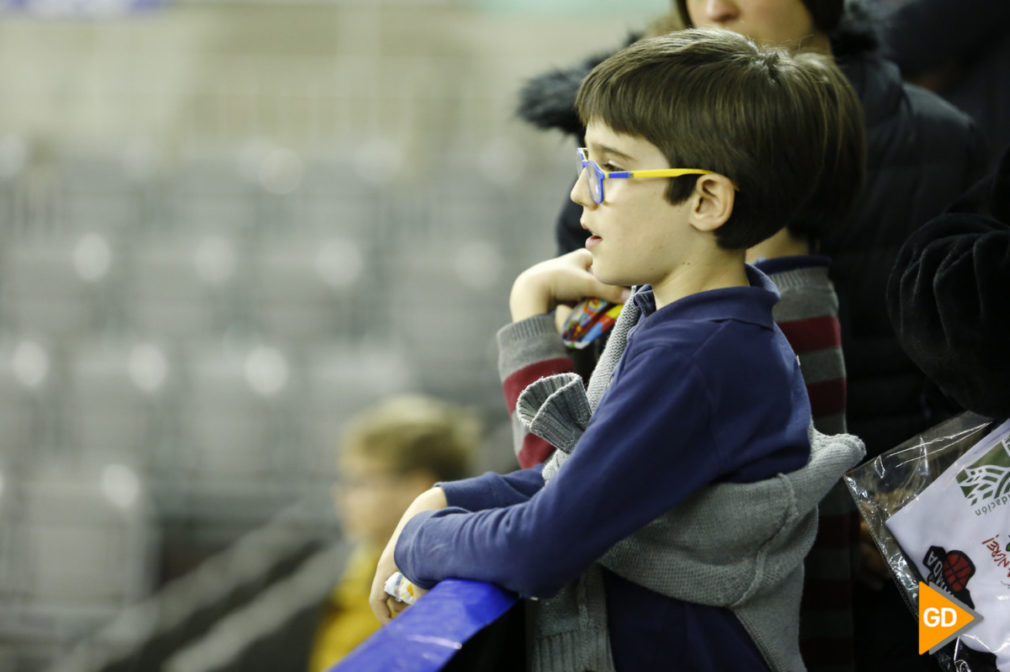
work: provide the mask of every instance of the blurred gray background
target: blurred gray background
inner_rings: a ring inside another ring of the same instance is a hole
[[[516,272],[554,253],[553,218],[573,178],[571,142],[526,126],[514,118],[517,88],[529,76],[620,45],[629,31],[670,8],[667,0],[498,0],[273,0],[7,0],[0,10],[0,670],[86,669],[253,670],[247,654],[329,586],[343,556],[329,498],[336,436],[344,418],[381,397],[400,391],[427,392],[472,406],[484,417],[487,436],[480,467],[504,470],[514,463],[495,365],[494,331],[507,320],[507,293]]]

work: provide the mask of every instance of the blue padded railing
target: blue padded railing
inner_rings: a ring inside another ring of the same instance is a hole
[[[442,669],[455,654],[462,649],[463,643],[502,616],[517,600],[517,596],[491,584],[468,580],[448,579],[442,581],[415,603],[357,647],[340,662],[327,672],[356,672],[378,670],[385,672],[429,672]]]

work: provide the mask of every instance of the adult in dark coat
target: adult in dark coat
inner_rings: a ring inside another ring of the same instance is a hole
[[[942,391],[964,408],[998,419],[1010,418],[1010,250],[1010,150],[1009,146],[994,175],[985,182],[982,191],[988,197],[975,211],[966,211],[960,206],[934,219],[913,234],[901,248],[889,281],[887,296],[889,314],[901,343],[912,358]]]
[[[995,168],[1002,149],[1010,144],[1010,32],[1006,29],[1010,18],[1010,3],[1005,0],[904,0],[894,6],[883,22],[882,38],[885,54],[898,65],[904,77],[936,92],[973,118],[987,141],[991,165]]]

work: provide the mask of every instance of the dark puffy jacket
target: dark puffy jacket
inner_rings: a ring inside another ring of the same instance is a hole
[[[832,39],[836,60],[856,90],[864,107],[868,132],[866,187],[849,225],[827,234],[819,251],[832,257],[831,276],[839,296],[843,347],[848,379],[848,429],[865,440],[869,458],[912,436],[956,410],[935,388],[902,350],[886,313],[885,294],[887,279],[901,244],[911,233],[946,208],[985,173],[985,149],[971,119],[934,94],[902,82],[897,67],[876,54],[873,35],[847,21]],[[580,143],[584,131],[574,109],[574,98],[581,80],[605,55],[589,59],[568,70],[554,70],[527,82],[520,94],[519,115],[535,125],[574,134]],[[566,200],[555,226],[561,253],[582,247],[586,236],[579,224],[582,209]]]
[[[887,293],[888,309],[900,340],[908,353],[941,389],[965,408],[998,419],[1010,417],[1010,349],[1007,336],[1010,332],[1010,152],[1009,148],[997,173],[984,184],[989,197],[976,212],[950,212],[934,219],[911,236],[902,247],[891,275]]]

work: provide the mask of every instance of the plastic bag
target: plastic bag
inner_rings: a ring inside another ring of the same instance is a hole
[[[1010,420],[1001,424],[970,412],[942,423],[848,472],[844,479],[911,612],[917,614],[918,582],[934,583],[980,613],[982,617],[935,654],[936,661],[949,672],[1010,672],[1010,471]]]

